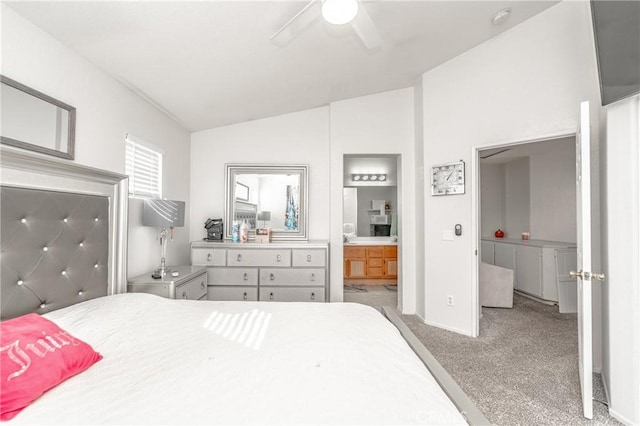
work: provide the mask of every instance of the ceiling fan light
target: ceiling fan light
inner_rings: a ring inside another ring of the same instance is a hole
[[[335,25],[340,25],[348,23],[354,19],[358,12],[358,4],[357,0],[324,0],[322,7],[322,17],[328,22]]]

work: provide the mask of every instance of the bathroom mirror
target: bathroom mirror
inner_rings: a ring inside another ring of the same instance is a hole
[[[76,112],[75,108],[42,93],[4,76],[0,76],[1,86],[0,98],[1,102],[1,143],[25,149],[72,160],[74,156],[75,124]]]
[[[307,194],[307,165],[264,165],[242,164],[226,164],[225,169],[225,239],[231,239],[233,220],[241,223],[246,220],[250,227],[249,240],[255,239],[255,228],[271,228],[272,240],[306,240],[308,219],[307,210],[308,203]]]

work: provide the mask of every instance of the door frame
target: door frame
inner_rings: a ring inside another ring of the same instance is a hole
[[[576,129],[571,129],[552,133],[547,135],[524,140],[520,139],[472,146],[471,165],[470,177],[471,183],[472,206],[471,209],[471,233],[473,241],[472,250],[472,282],[471,286],[472,294],[472,337],[478,337],[480,317],[482,312],[479,297],[479,278],[481,234],[480,197],[480,163],[479,152],[490,149],[512,147],[532,143],[577,136]]]

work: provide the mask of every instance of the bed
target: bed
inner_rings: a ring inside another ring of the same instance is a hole
[[[64,163],[60,160],[29,156],[3,149],[2,156],[2,319],[32,316],[62,329],[71,342],[83,342],[97,355],[91,363],[47,391],[12,418],[7,424],[424,424],[489,424],[486,419],[399,319],[394,309],[385,309],[385,315],[368,306],[346,303],[323,303],[228,302],[172,300],[141,293],[127,293],[124,275],[126,254],[126,198],[126,178]],[[95,197],[98,211],[76,207],[82,218],[71,216],[69,197]],[[40,232],[21,238],[4,238],[31,224],[34,229],[48,229],[47,220],[60,231],[49,231],[44,243]],[[3,375],[15,374],[20,367],[3,342]],[[60,208],[41,208],[36,215],[31,195],[52,199]],[[107,221],[98,238],[93,233],[102,217]],[[51,339],[50,352],[63,347]],[[100,249],[99,239],[108,240]],[[13,194],[9,203],[5,194]]]

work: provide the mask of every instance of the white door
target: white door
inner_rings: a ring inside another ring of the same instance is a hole
[[[602,274],[595,274],[591,272],[591,224],[590,139],[589,102],[584,101],[580,106],[580,119],[576,141],[576,163],[577,233],[577,272],[571,271],[570,275],[577,279],[577,300],[579,344],[579,368],[584,417],[593,419],[592,381],[592,279],[603,279]]]

